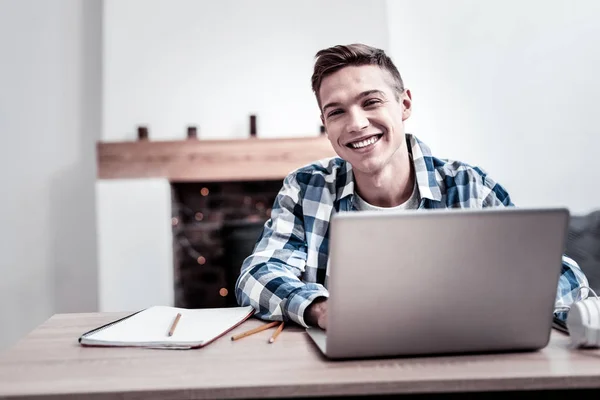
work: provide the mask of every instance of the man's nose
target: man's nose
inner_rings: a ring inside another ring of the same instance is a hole
[[[358,132],[368,127],[369,121],[366,115],[362,109],[357,109],[355,108],[348,111],[348,120],[347,124],[346,129],[348,133]]]

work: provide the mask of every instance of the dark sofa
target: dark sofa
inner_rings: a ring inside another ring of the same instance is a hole
[[[566,254],[578,263],[588,279],[591,288],[600,296],[600,209],[584,215],[572,215],[569,224],[569,229],[566,247]]]

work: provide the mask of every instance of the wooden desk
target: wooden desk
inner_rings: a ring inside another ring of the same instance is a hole
[[[568,349],[569,338],[555,331],[549,346],[539,352],[492,355],[480,355],[351,361],[328,361],[323,358],[304,332],[298,328],[285,329],[274,344],[266,343],[272,331],[267,331],[233,342],[226,336],[200,350],[160,350],[117,348],[83,348],[76,341],[82,332],[124,315],[120,313],[72,314],[55,315],[6,352],[0,355],[0,398],[23,396],[29,398],[157,399],[289,397],[338,395],[475,392],[506,390],[600,388],[600,350],[577,351]],[[251,319],[232,332],[238,333],[263,323]]]

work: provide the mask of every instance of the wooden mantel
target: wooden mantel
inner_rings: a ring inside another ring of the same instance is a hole
[[[165,178],[173,182],[200,181],[237,181],[282,179],[290,172],[297,168],[323,158],[336,156],[326,136],[282,139],[261,139],[257,138],[222,140],[187,139],[174,141],[161,141],[141,140],[133,142],[97,142],[98,179]]]

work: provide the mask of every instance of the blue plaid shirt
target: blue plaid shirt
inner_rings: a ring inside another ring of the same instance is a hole
[[[285,179],[272,208],[271,218],[267,222],[252,254],[243,261],[240,275],[236,283],[236,295],[238,303],[243,306],[252,305],[256,310],[256,316],[270,320],[291,320],[305,327],[304,312],[316,297],[327,297],[326,280],[329,248],[328,227],[332,214],[341,211],[354,211],[353,200],[355,190],[351,165],[338,157],[319,161],[290,173]],[[428,147],[414,136],[407,133],[406,138],[415,168],[417,185],[421,199],[419,209],[450,208],[477,208],[513,205],[507,192],[481,169],[461,162],[444,160],[433,157]],[[578,287],[588,285],[587,279],[574,260],[564,255],[556,298],[556,308],[571,305]],[[557,311],[554,315],[563,320],[567,317],[566,313]]]

